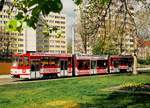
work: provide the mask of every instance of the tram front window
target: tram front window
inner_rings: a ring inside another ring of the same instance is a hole
[[[18,66],[19,61],[18,63],[19,60],[19,57],[14,57],[13,60],[12,66]]]
[[[12,66],[29,66],[29,64],[28,57],[16,56],[18,57],[14,57],[13,60]]]

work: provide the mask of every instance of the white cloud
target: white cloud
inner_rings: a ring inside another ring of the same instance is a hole
[[[71,0],[61,0],[63,4],[63,8],[62,12],[70,16],[74,16],[74,12],[75,6],[74,2]]]

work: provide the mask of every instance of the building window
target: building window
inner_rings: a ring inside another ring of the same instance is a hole
[[[18,44],[18,47],[23,47],[23,44]]]
[[[62,41],[60,42],[65,44],[65,41]]]
[[[54,47],[54,45],[50,45],[50,47]]]
[[[54,20],[49,20],[50,23],[54,23]]]
[[[55,18],[61,18],[59,16],[55,16]]]
[[[46,45],[45,44],[44,48],[48,48],[50,46]]]
[[[65,17],[61,16],[61,19],[65,19]]]
[[[60,41],[56,41],[56,43],[60,43]]]
[[[65,21],[61,21],[61,24],[65,24]]]
[[[58,48],[60,48],[60,46],[58,45],[55,46]]]
[[[49,52],[54,53],[54,50],[50,50]]]
[[[61,53],[65,53],[65,51],[61,51]]]
[[[54,22],[59,24],[60,22],[61,21],[56,21]]]
[[[65,48],[64,44],[63,46],[62,44],[61,48]]]
[[[61,26],[62,29],[65,29],[65,26]]]

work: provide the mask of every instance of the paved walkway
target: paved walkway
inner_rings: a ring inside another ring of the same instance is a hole
[[[10,75],[0,75],[0,78],[10,78]]]

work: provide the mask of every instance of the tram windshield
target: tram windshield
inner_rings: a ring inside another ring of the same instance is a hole
[[[12,66],[29,66],[29,62],[28,57],[18,56],[17,56],[13,58],[13,61]]]
[[[18,66],[19,61],[19,57],[14,57],[13,59],[12,66]]]

